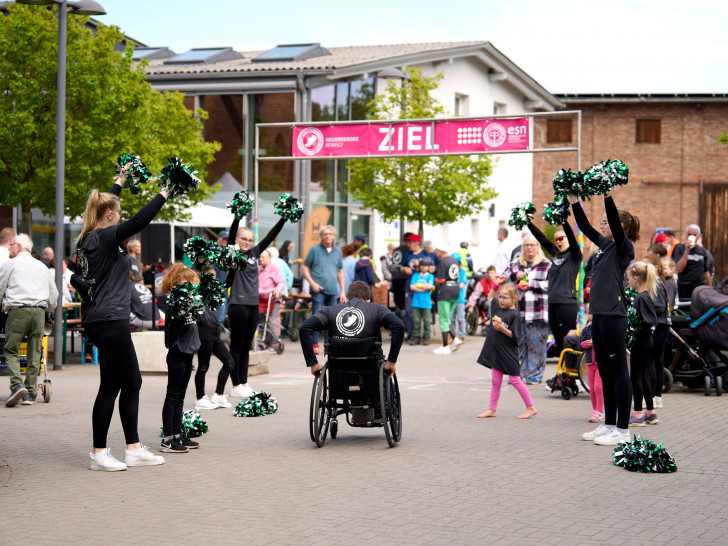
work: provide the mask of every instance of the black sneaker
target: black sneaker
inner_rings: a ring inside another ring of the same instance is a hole
[[[175,438],[172,438],[168,440],[162,440],[160,448],[160,452],[171,453],[185,453],[189,451],[189,448],[183,445]]]
[[[195,449],[199,448],[199,443],[190,439],[189,436],[183,435],[176,439],[181,445],[186,447],[189,449]]]
[[[35,403],[36,397],[35,395],[32,395],[29,393],[22,398],[21,404],[24,405],[32,405]]]
[[[406,342],[410,345],[418,345],[420,342],[419,338],[417,337],[412,337]]]

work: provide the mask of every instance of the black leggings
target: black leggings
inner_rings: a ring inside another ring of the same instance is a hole
[[[247,380],[249,363],[249,354],[259,318],[259,310],[257,305],[230,305],[228,312],[230,323],[230,333],[231,341],[230,352],[235,364],[235,368],[231,373],[231,377],[234,385],[247,384]]]
[[[99,358],[100,383],[92,413],[93,447],[100,449],[106,448],[107,436],[117,396],[119,396],[119,412],[124,433],[126,444],[134,444],[139,442],[138,427],[139,392],[142,384],[142,379],[134,347],[131,338],[128,319],[115,321],[88,323],[84,324],[85,331],[93,344],[98,348]]]
[[[405,300],[407,279],[405,278],[392,279],[392,288],[394,303],[397,308],[404,310],[405,308]]]
[[[168,371],[168,380],[162,415],[163,432],[164,436],[178,435],[182,433],[182,421],[184,400],[192,369],[193,354],[183,353],[175,346],[169,349],[166,359]]]
[[[649,366],[650,356],[653,346],[652,332],[647,332],[636,337],[632,345],[630,360],[630,377],[632,385],[634,405],[634,411],[642,411],[642,402],[644,397],[646,408],[650,413],[653,409],[653,397],[652,384],[648,379],[646,372]]]
[[[198,329],[201,345],[197,353],[198,359],[198,367],[195,376],[196,397],[199,399],[205,395],[205,375],[209,368],[211,355],[215,356],[222,362],[222,366],[218,374],[218,378],[215,392],[219,395],[223,395],[225,385],[231,372],[235,368],[235,363],[227,347],[221,340],[218,333],[218,328],[208,327],[198,325]]]
[[[627,318],[613,315],[594,315],[592,326],[593,347],[599,372],[602,380],[605,412],[605,424],[624,429],[628,428],[632,395],[631,384],[627,366],[625,336],[627,325]]]
[[[646,376],[648,381],[652,387],[654,397],[661,397],[664,386],[664,361],[665,345],[670,326],[667,324],[658,324],[653,334],[653,349],[650,353],[650,360],[646,372]]]
[[[549,325],[554,338],[555,344],[560,355],[564,347],[563,341],[568,332],[576,328],[576,320],[578,313],[578,303],[567,303],[563,304],[553,303],[548,306]]]

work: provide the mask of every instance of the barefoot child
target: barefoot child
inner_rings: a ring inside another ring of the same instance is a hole
[[[511,383],[521,396],[526,406],[526,411],[516,418],[521,419],[527,419],[538,414],[527,388],[523,383],[520,377],[520,367],[518,357],[518,338],[521,334],[519,311],[516,307],[518,300],[518,293],[516,287],[513,283],[506,283],[499,288],[497,298],[493,298],[491,305],[491,321],[483,348],[477,362],[492,370],[492,385],[489,409],[476,417],[481,418],[495,417],[504,373],[508,375]]]

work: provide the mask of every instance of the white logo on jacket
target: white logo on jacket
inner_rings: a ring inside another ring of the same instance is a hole
[[[338,331],[343,335],[349,337],[353,337],[359,334],[363,330],[365,323],[363,311],[353,307],[348,307],[341,310],[336,317],[336,326]]]

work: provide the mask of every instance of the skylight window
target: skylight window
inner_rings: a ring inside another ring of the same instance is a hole
[[[165,64],[180,63],[202,63],[226,61],[243,58],[240,54],[232,50],[231,46],[222,48],[202,48],[192,49],[184,53],[177,55],[165,60]]]
[[[156,59],[165,59],[173,56],[176,54],[167,47],[136,47],[133,54],[132,59],[136,61],[147,59],[151,60]]]
[[[254,58],[252,62],[300,61],[307,59],[331,54],[326,49],[321,47],[320,43],[310,43],[308,44],[285,44],[279,45],[274,48],[263,53]]]

